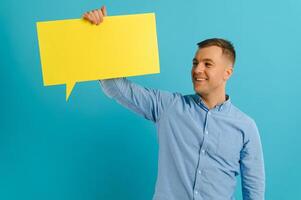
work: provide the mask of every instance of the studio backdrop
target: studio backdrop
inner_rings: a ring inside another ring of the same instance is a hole
[[[104,95],[97,81],[82,82],[75,86],[68,101],[65,100],[65,85],[44,87],[40,59],[36,27],[36,21],[43,21],[80,18],[84,12],[106,5],[109,16],[155,12],[156,20],[161,73],[128,78],[144,86],[185,94],[194,93],[190,76],[192,61],[199,41],[209,38],[218,37],[232,41],[236,49],[237,57],[233,75],[227,84],[227,92],[230,96],[232,103],[255,119],[260,132],[264,152],[266,175],[266,200],[284,200],[301,199],[300,184],[301,144],[301,102],[301,58],[300,54],[301,40],[301,0],[274,1],[270,0],[262,1],[220,0],[204,1],[200,0],[178,1],[124,0],[120,1],[72,0],[30,0],[26,1],[8,0],[0,0],[0,95],[0,200],[11,200],[147,200],[152,198],[157,174],[157,159],[158,147],[156,131],[153,124],[121,106]],[[236,199],[241,200],[241,187],[238,183],[236,190]]]

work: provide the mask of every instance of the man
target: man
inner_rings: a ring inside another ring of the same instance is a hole
[[[259,133],[254,120],[245,114],[232,104],[229,95],[225,93],[226,82],[232,76],[235,60],[235,51],[233,46],[228,40],[213,38],[198,43],[198,49],[193,59],[192,64],[191,76],[194,89],[196,93],[192,95],[184,95],[143,87],[123,78],[119,78],[100,81],[101,86],[106,95],[114,99],[122,105],[150,120],[157,126],[159,148],[158,175],[153,200],[223,200],[234,199],[234,194],[236,183],[236,176],[241,174],[243,199],[258,200],[264,199],[265,179],[263,156]],[[84,18],[95,24],[101,23],[106,15],[106,7],[83,14]]]

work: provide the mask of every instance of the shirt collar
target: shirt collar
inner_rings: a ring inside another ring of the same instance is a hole
[[[229,95],[227,93],[226,96],[226,101],[223,102],[215,106],[215,107],[209,110],[213,110],[219,112],[227,112],[230,108],[231,104],[231,100]],[[204,102],[201,96],[197,93],[193,94],[195,95],[192,95],[193,98],[197,104],[198,104],[207,111],[209,111],[208,107],[207,106]]]

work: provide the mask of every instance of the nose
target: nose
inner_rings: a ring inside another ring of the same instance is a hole
[[[193,71],[196,73],[199,73],[204,72],[205,68],[205,65],[201,62],[199,63],[198,64],[196,67],[195,66]]]

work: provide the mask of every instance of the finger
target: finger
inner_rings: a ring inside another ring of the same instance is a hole
[[[91,10],[89,13],[89,17],[90,21],[94,24],[96,24],[96,18]]]
[[[103,14],[103,16],[107,16],[107,11],[106,6],[102,6],[101,9],[101,10]]]
[[[94,15],[96,20],[96,21],[97,26],[100,22],[100,17],[98,13],[99,13],[98,10],[94,10],[92,11]]]
[[[82,16],[83,19],[89,20],[88,13],[87,12],[83,14],[85,15]]]
[[[103,21],[103,14],[101,10],[100,9],[96,10],[98,11],[98,14],[100,18],[100,23],[104,22]]]

